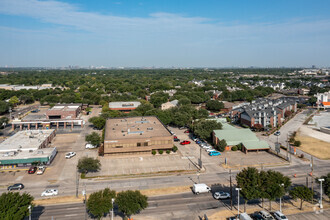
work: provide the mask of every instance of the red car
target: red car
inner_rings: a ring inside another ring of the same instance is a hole
[[[188,130],[184,131],[184,133],[191,133],[189,132],[191,131]]]
[[[29,168],[28,173],[29,174],[34,174],[36,172],[37,168],[38,167],[33,167],[33,166]]]
[[[182,145],[186,145],[191,143],[192,142],[186,140],[179,143]]]
[[[172,137],[175,139],[178,139],[177,136]]]

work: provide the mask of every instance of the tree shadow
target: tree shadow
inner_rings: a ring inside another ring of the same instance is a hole
[[[43,213],[44,213],[45,207],[40,205],[37,206],[36,206],[32,209],[31,216],[31,220],[38,220]],[[28,216],[23,219],[25,220],[29,220],[29,216]]]

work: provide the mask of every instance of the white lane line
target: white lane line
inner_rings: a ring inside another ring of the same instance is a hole
[[[78,208],[80,207],[75,207],[71,208],[65,208],[68,210],[80,209]]]
[[[70,215],[65,215],[66,217],[77,216],[79,214],[68,214]]]

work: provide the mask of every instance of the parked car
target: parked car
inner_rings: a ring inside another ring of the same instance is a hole
[[[288,220],[288,219],[282,212],[278,211],[277,211],[273,213],[274,217],[278,220]]]
[[[34,174],[36,172],[37,168],[38,167],[32,166],[31,166],[28,171],[28,174]]]
[[[176,142],[180,142],[180,139],[176,138],[173,140]]]
[[[214,150],[216,149],[210,148],[205,150],[207,151],[205,152],[209,153],[217,150]]]
[[[96,146],[88,143],[85,145],[86,149],[92,149],[98,147]]]
[[[275,136],[279,136],[281,134],[280,131],[276,131],[274,134]]]
[[[54,189],[47,189],[49,190],[44,190],[46,191],[42,192],[41,196],[53,196],[58,195],[58,190]]]
[[[24,188],[24,185],[21,183],[18,183],[14,184],[8,187],[7,189],[8,191],[15,190],[20,190]]]
[[[201,144],[201,141],[197,140],[194,142],[197,144]]]
[[[68,152],[65,156],[66,159],[69,159],[75,156],[76,154],[76,152]]]
[[[39,166],[37,171],[37,175],[42,175],[44,172],[46,168],[45,166]]]
[[[265,218],[263,218],[258,212],[254,212],[256,213],[251,214],[252,219],[257,220],[265,220]]]
[[[257,212],[266,220],[274,220],[274,219],[271,215],[271,214],[266,211],[262,210],[263,211]]]
[[[191,131],[188,130],[184,131],[184,133],[191,133],[189,132]]]
[[[221,155],[221,153],[217,151],[211,151],[213,152],[209,152],[209,156],[217,156]]]
[[[177,139],[177,136],[173,136],[174,139]]]
[[[248,214],[244,212],[245,213],[241,213],[239,216],[239,220],[252,220],[252,219]]]
[[[189,141],[185,140],[179,143],[182,145],[186,145],[192,143]]]
[[[205,184],[204,183],[200,183],[198,184],[194,184],[192,189],[195,194],[210,192],[211,192],[211,188]]]
[[[230,198],[230,194],[226,192],[218,191],[220,192],[215,192],[213,195],[214,199],[218,199],[216,200],[222,199],[226,199]]]

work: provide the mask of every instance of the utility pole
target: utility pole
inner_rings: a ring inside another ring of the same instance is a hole
[[[86,184],[85,182],[84,189],[82,192],[82,193],[84,197],[85,212],[85,220],[87,220],[87,197],[86,199],[87,195],[86,188]]]
[[[229,170],[230,176],[230,190],[231,204],[231,211],[233,208],[233,197],[232,186],[232,182],[231,169]]]
[[[282,212],[282,197],[280,197],[280,212]],[[283,183],[279,185],[282,187],[284,187],[284,183]]]
[[[112,205],[111,218],[111,220],[113,220],[114,216],[114,203],[115,199],[113,198],[111,199]]]
[[[239,195],[240,195],[239,191],[240,193],[241,188],[236,188],[237,192],[238,190],[238,212],[237,219],[239,219],[239,214],[240,216],[239,211],[239,206],[240,200],[240,196]]]
[[[31,209],[32,208],[31,205],[28,206],[29,212],[29,220],[31,220],[31,214],[32,216]]]
[[[76,198],[78,198],[78,193],[79,179],[78,172],[78,168],[76,168]]]
[[[313,198],[314,194],[313,187],[314,180],[313,179],[313,169],[314,171],[313,162],[313,155],[311,158],[311,183],[312,197],[311,203],[313,204]]]

